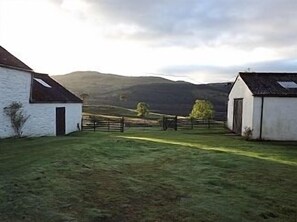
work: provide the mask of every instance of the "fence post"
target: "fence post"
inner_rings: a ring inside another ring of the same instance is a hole
[[[110,132],[110,123],[109,119],[107,120],[108,132]]]
[[[94,129],[93,129],[95,133],[96,129],[96,121],[94,121],[93,124]]]
[[[163,127],[163,131],[167,130],[166,129],[166,118],[167,117],[163,116],[163,122],[162,120],[163,125],[162,123]]]
[[[177,131],[177,116],[175,116],[174,121],[175,122],[174,126],[174,130]]]
[[[120,123],[120,128],[121,132],[124,132],[124,117],[122,117]]]
[[[191,129],[193,130],[194,127],[193,118],[190,119],[191,123]]]
[[[81,122],[81,131],[83,131],[83,117],[82,115]]]

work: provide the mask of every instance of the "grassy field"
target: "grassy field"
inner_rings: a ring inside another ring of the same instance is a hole
[[[170,131],[166,132],[155,130],[137,131],[129,130],[124,133],[104,133],[82,132],[63,137],[49,137],[0,140],[0,221],[128,221],[267,221],[297,221],[297,143],[261,142],[245,141],[239,137],[228,134],[222,129],[198,129],[193,131]]]
[[[107,105],[84,105],[83,108],[83,112],[86,114],[93,114],[98,115],[109,116],[122,117],[120,116],[129,117],[137,117],[137,113],[136,110],[124,108],[122,107]],[[145,118],[150,119],[159,119],[163,117],[164,115],[165,114],[153,113],[155,112],[150,112],[148,116]]]

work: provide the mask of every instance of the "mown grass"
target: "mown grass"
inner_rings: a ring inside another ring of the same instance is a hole
[[[124,133],[109,133],[89,132],[77,133],[63,137],[28,138],[15,140],[9,139],[0,141],[0,221],[297,221],[297,142],[264,142],[246,141],[239,137],[227,134],[223,129],[201,129],[185,131],[164,131],[154,130],[138,131],[131,129]]]

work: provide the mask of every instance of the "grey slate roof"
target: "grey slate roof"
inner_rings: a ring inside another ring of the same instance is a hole
[[[22,70],[32,75],[31,95],[30,102],[33,103],[82,103],[82,100],[69,91],[54,80],[46,74],[35,73],[31,68],[11,54],[7,50],[0,46],[0,66],[5,67],[11,69]],[[51,87],[47,87],[48,84]]]
[[[297,85],[297,73],[278,73],[258,72],[240,72],[239,75],[243,80],[246,84],[254,96],[259,96],[282,97],[297,97],[297,88],[286,88],[281,86],[278,82],[295,82]]]
[[[32,71],[32,69],[24,63],[18,59],[1,46],[0,47],[0,66],[2,66],[10,68],[14,68],[23,70],[27,70]]]
[[[30,103],[82,103],[82,100],[73,94],[46,74],[33,73],[33,78],[31,99]],[[45,86],[39,82],[37,82],[41,80],[42,81],[50,87]]]

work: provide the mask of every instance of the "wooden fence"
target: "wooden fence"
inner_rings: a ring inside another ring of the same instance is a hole
[[[195,119],[178,119],[178,128],[182,130],[190,130],[198,128],[207,128],[218,127],[223,127],[225,123],[213,120],[209,120]]]
[[[171,129],[176,131],[179,130],[191,130],[204,127],[205,128],[218,127],[216,126],[222,127],[224,123],[213,120],[201,120],[197,119],[183,118],[175,116],[164,116],[163,118],[159,119],[152,120],[148,119],[132,118],[116,117],[110,118],[100,116],[84,115],[82,119],[82,130],[87,131],[93,131],[116,132],[123,132],[131,128],[142,130],[148,129],[151,130],[161,130],[165,131]]]
[[[206,127],[208,128],[216,126],[222,126],[224,125],[223,122],[219,122],[214,120],[203,120],[199,119],[181,118],[176,117],[178,116],[172,117],[165,117],[164,115],[162,122],[163,130],[172,129],[176,131],[179,130],[192,130],[196,128]]]
[[[124,132],[125,127],[124,126],[124,121],[125,123],[124,117],[120,118],[97,118],[93,116],[83,116],[82,120],[82,124],[81,124],[83,132],[84,131],[94,131],[113,132]]]

